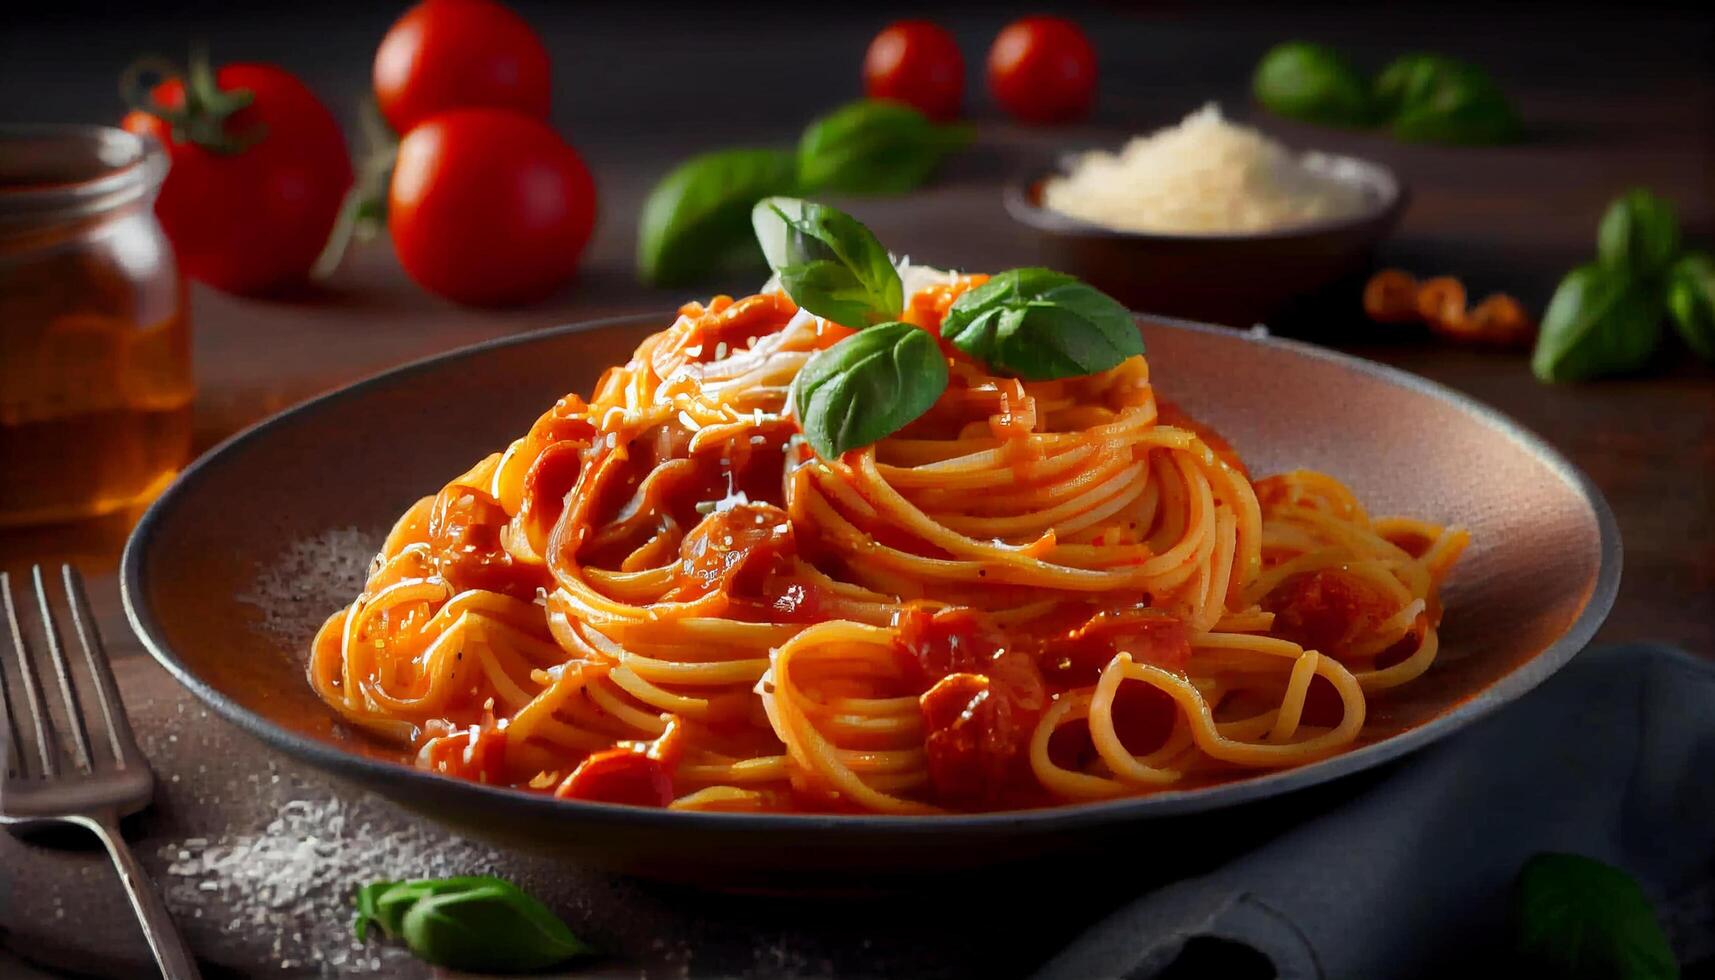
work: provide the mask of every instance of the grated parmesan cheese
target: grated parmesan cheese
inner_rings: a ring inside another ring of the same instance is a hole
[[[1132,139],[1118,154],[1098,150],[1081,156],[1068,175],[1053,177],[1043,187],[1042,204],[1051,210],[1095,224],[1124,231],[1201,234],[1264,231],[1353,215],[1365,209],[1367,197],[1361,187],[1330,174],[1317,153],[1296,158],[1288,149],[1254,129],[1229,122],[1212,102],[1172,127]]]

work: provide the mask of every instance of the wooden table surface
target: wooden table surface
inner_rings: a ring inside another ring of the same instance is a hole
[[[1666,7],[1600,11],[1423,6],[1380,15],[1333,8],[1294,11],[1168,3],[1090,8],[1079,13],[1098,44],[1104,73],[1099,111],[1091,121],[1059,130],[1026,129],[1002,120],[978,85],[968,93],[980,138],[933,186],[904,198],[844,201],[891,246],[928,263],[989,270],[1033,262],[1036,243],[1000,209],[1000,184],[1021,166],[1062,147],[1119,143],[1127,135],[1169,123],[1211,98],[1289,142],[1369,157],[1393,167],[1413,190],[1413,204],[1381,260],[1425,274],[1457,273],[1477,292],[1506,288],[1539,310],[1562,272],[1592,255],[1595,223],[1606,201],[1628,185],[1645,184],[1676,201],[1690,239],[1715,245],[1715,36],[1708,18]],[[653,291],[634,282],[635,215],[643,193],[679,156],[729,143],[789,144],[803,121],[857,92],[857,62],[887,12],[810,5],[730,8],[518,4],[545,36],[556,61],[556,122],[584,154],[599,183],[601,218],[578,280],[541,305],[502,312],[454,308],[418,291],[401,275],[383,239],[357,250],[326,286],[286,300],[239,299],[197,287],[193,300],[199,449],[302,399],[409,360],[502,334],[604,315],[669,309],[689,293]],[[1356,317],[1314,324],[1273,324],[1280,332],[1306,332],[1469,393],[1532,428],[1590,474],[1613,506],[1625,540],[1625,575],[1619,599],[1599,641],[1662,640],[1715,657],[1715,372],[1674,350],[1652,376],[1557,388],[1535,382],[1522,355],[1456,349],[1414,334],[1362,324]],[[93,5],[75,1],[6,27],[0,50],[0,121],[109,121],[119,114],[112,81],[132,54],[179,48],[188,36],[211,39],[218,59],[278,61],[298,72],[345,118],[354,118],[374,45],[395,9],[306,3],[160,17],[151,9],[95,17]],[[1516,97],[1533,135],[1525,144],[1494,149],[1399,145],[1380,134],[1324,130],[1265,118],[1247,100],[1249,68],[1272,42],[1300,35],[1339,44],[1370,68],[1405,50],[1439,49],[1488,65]],[[86,525],[0,532],[0,568],[69,560],[83,567],[117,657],[141,654],[122,618],[113,573],[132,515]],[[963,8],[941,18],[960,36],[976,84],[981,51],[1005,15]],[[1483,474],[1471,473],[1471,493],[1484,493]]]

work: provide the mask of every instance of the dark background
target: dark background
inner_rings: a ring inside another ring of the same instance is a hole
[[[982,61],[995,31],[1027,8],[1018,5],[514,3],[545,39],[555,65],[554,123],[584,155],[597,181],[601,216],[578,280],[536,307],[497,312],[457,309],[422,293],[402,278],[383,238],[357,250],[328,285],[289,299],[245,300],[196,289],[197,440],[202,447],[303,398],[417,357],[509,332],[597,316],[668,309],[699,291],[656,291],[637,285],[632,274],[636,210],[649,186],[679,158],[723,145],[790,144],[808,119],[860,93],[859,64],[870,37],[895,16],[932,16],[958,35],[968,66],[966,105],[979,137],[931,186],[902,198],[842,201],[892,247],[932,264],[993,270],[1033,262],[1037,243],[1000,209],[1001,183],[1027,165],[1065,148],[1118,144],[1128,136],[1172,123],[1210,99],[1292,145],[1360,155],[1390,165],[1413,190],[1413,206],[1379,258],[1422,275],[1459,274],[1476,295],[1503,288],[1539,312],[1562,273],[1593,256],[1595,226],[1605,202],[1629,185],[1649,185],[1675,201],[1692,242],[1715,245],[1715,18],[1693,5],[1416,4],[1401,6],[1155,3],[1035,6],[1078,18],[1098,48],[1102,77],[1095,116],[1071,127],[1032,130],[1006,121],[982,88]],[[1651,375],[1578,386],[1542,386],[1531,378],[1524,354],[1451,348],[1418,333],[1364,324],[1351,306],[1347,315],[1272,327],[1311,335],[1456,387],[1519,419],[1589,472],[1615,507],[1626,545],[1621,596],[1600,640],[1663,639],[1715,657],[1715,371],[1670,346]],[[216,59],[273,61],[300,75],[345,124],[353,145],[375,45],[404,3],[51,3],[0,13],[0,122],[116,121],[123,112],[115,84],[124,65],[144,52],[182,57],[190,40],[208,40]],[[714,909],[703,896],[662,897],[651,907],[654,920],[699,919],[697,969],[768,973],[748,917],[767,917],[819,973],[870,974],[1022,972],[1128,893],[1096,867],[1069,867],[1058,885],[1024,894],[991,918],[949,912],[965,935],[935,942],[933,899],[894,915],[751,902]],[[1334,43],[1371,71],[1402,52],[1432,50],[1463,56],[1489,69],[1516,100],[1531,132],[1517,147],[1463,148],[1400,145],[1385,136],[1304,126],[1264,117],[1248,100],[1250,70],[1268,46],[1295,37]],[[72,528],[0,532],[0,566],[69,559],[83,566],[117,658],[141,657],[120,615],[112,572],[129,518]],[[151,664],[134,664],[155,691],[173,689]],[[753,290],[748,280],[711,284],[705,292]],[[844,933],[817,924],[823,917],[847,922]],[[645,947],[620,953],[650,961]]]

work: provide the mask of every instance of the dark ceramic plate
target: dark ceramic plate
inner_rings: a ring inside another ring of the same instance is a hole
[[[1263,232],[1220,234],[1163,234],[1116,230],[1096,225],[1041,207],[1042,184],[1058,170],[1046,166],[1029,172],[1004,190],[1004,202],[1010,215],[1038,232],[1046,265],[1088,281],[1133,308],[1237,326],[1270,323],[1296,307],[1305,310],[1341,285],[1355,298],[1356,284],[1370,267],[1375,245],[1391,231],[1408,203],[1408,192],[1386,167],[1357,158],[1328,154],[1310,154],[1304,162],[1313,169],[1361,188],[1367,207],[1353,216]]]
[[[1324,762],[1215,786],[1058,809],[938,818],[684,813],[564,801],[432,776],[341,726],[311,693],[304,676],[307,645],[317,624],[359,588],[367,559],[402,509],[520,432],[563,392],[588,392],[603,366],[621,361],[663,317],[578,325],[499,340],[416,363],[303,404],[238,435],[194,464],[140,521],[123,558],[123,595],[131,622],[152,654],[199,699],[269,745],[469,832],[618,870],[733,887],[798,887],[977,868],[1066,849],[1090,849],[1163,820],[1208,831],[1223,824],[1278,828],[1286,812],[1315,812],[1319,793],[1349,792],[1354,783],[1299,792],[1386,762],[1448,735],[1535,686],[1586,643],[1611,605],[1619,579],[1620,544],[1610,512],[1588,479],[1535,437],[1474,401],[1413,376],[1299,343],[1149,317],[1143,324],[1154,376],[1165,394],[1223,430],[1260,474],[1306,465],[1343,477],[1376,513],[1404,513],[1467,526],[1474,542],[1449,584],[1441,657],[1427,676],[1373,706],[1365,745]]]

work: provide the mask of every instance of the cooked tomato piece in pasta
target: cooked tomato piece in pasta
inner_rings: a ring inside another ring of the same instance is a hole
[[[632,748],[615,748],[594,753],[584,760],[556,789],[554,795],[558,798],[664,808],[675,799],[672,776],[664,763]]]

